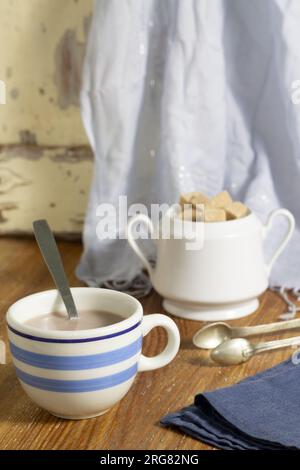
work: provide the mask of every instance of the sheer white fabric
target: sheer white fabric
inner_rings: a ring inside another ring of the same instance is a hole
[[[271,210],[278,207],[289,208],[300,223],[300,106],[292,103],[292,83],[300,78],[300,2],[296,0],[146,0],[96,0],[84,67],[81,101],[83,119],[95,156],[95,167],[84,233],[85,250],[78,271],[78,276],[90,285],[100,285],[108,281],[124,281],[127,287],[140,271],[140,263],[124,240],[99,241],[96,235],[97,216],[96,208],[102,201],[117,204],[119,195],[128,195],[128,203],[176,202],[181,192],[199,190],[211,196],[226,187],[236,199],[244,201],[263,221]],[[300,234],[298,225],[295,235],[285,251],[278,260],[271,275],[271,285],[300,288]],[[275,250],[285,226],[279,219],[266,245],[266,259]],[[151,241],[144,243],[149,255],[153,253]]]

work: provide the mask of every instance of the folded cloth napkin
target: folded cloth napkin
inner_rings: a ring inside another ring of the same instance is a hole
[[[187,407],[178,412],[167,415],[160,421],[163,426],[173,426],[201,441],[222,449],[241,450],[251,450],[300,449],[300,365],[295,365],[291,359],[287,361],[240,382],[236,385],[197,395],[193,405]]]

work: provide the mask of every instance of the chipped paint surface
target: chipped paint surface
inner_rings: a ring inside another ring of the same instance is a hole
[[[81,119],[78,99],[81,82],[81,73],[88,30],[92,12],[93,0],[0,0],[0,79],[6,84],[6,104],[0,106],[0,233],[23,233],[31,232],[31,223],[34,218],[47,217],[55,230],[66,234],[81,231],[89,188],[93,160]],[[58,195],[63,195],[63,202]]]
[[[0,0],[0,42],[1,46],[0,63],[0,79],[6,83],[6,105],[0,107],[0,145],[20,142],[20,132],[26,129],[36,134],[39,145],[59,145],[63,146],[87,144],[87,139],[83,128],[76,95],[80,86],[80,72],[87,36],[87,31],[92,12],[93,0],[25,0]]]
[[[89,147],[69,148],[54,147],[44,148],[38,147],[38,152],[33,150],[34,146],[31,146],[29,154],[24,156],[24,149],[23,145],[3,147],[0,151],[0,233],[28,233],[32,231],[32,221],[37,218],[47,218],[55,231],[61,233],[80,233],[82,230],[87,199],[93,166],[93,157]],[[36,154],[34,159],[28,156]]]
[[[8,167],[5,167],[1,166],[0,171],[0,194],[7,194],[17,187],[20,186],[24,186],[30,184],[30,180],[29,180],[25,178],[20,174],[14,170]],[[3,203],[4,205],[7,203]]]
[[[25,130],[20,130],[19,134],[21,143],[27,145],[36,145],[37,143],[37,139],[35,133],[27,129],[23,129]]]
[[[85,47],[85,43],[78,41],[76,31],[68,29],[64,34],[58,44],[56,49],[55,58],[56,65],[55,70],[55,81],[58,93],[58,104],[64,109],[72,105],[79,106],[79,96],[81,85],[81,78]]]

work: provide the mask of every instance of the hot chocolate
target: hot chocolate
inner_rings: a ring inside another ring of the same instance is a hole
[[[69,320],[66,313],[58,312],[53,312],[46,314],[42,314],[24,322],[23,324],[43,330],[51,330],[72,331],[85,330],[104,327],[120,322],[125,318],[120,315],[109,312],[97,310],[84,310],[79,312],[79,318],[75,319]]]

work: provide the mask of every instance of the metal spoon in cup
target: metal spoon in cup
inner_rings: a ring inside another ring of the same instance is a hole
[[[222,365],[236,365],[245,362],[255,355],[263,352],[282,348],[290,346],[296,346],[300,345],[300,336],[284,339],[254,344],[243,338],[230,339],[223,342],[217,347],[211,351],[210,358],[216,363]]]
[[[194,335],[193,340],[194,345],[203,349],[211,349],[215,348],[225,341],[234,338],[241,338],[264,333],[268,333],[287,330],[296,328],[300,328],[300,319],[298,319],[283,321],[247,327],[232,327],[225,323],[221,322],[210,324],[202,328]]]
[[[79,317],[69,285],[60,254],[53,234],[46,220],[38,220],[33,222],[33,226],[35,237],[43,257],[57,288],[60,293],[68,314],[69,320],[76,319]]]

